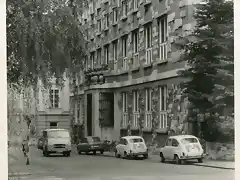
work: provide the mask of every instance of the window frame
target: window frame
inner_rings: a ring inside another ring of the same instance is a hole
[[[152,97],[152,89],[150,88],[146,88],[145,91],[145,108],[146,112],[151,112],[152,110],[152,99],[151,101]]]
[[[102,53],[102,49],[100,48],[98,48],[97,51],[97,63],[98,65],[102,64],[102,56],[101,58]]]
[[[104,46],[104,63],[102,64],[108,64],[109,62],[109,44],[108,44]]]
[[[95,56],[95,52],[91,52],[90,54],[91,68],[93,69],[94,68]]]
[[[122,96],[123,104],[122,105],[123,113],[127,113],[128,111],[127,105],[128,101],[127,92],[122,92]]]
[[[122,0],[121,4],[122,6],[122,17],[128,16],[127,15],[127,9],[128,9],[127,5],[127,1],[126,0]]]
[[[138,90],[134,90],[133,93],[133,112],[135,113],[139,111],[139,91]]]
[[[139,46],[138,48],[139,40],[139,29],[135,29],[137,30],[132,31],[132,35],[133,49],[133,53],[135,54],[139,52]]]
[[[102,26],[101,23],[102,23],[100,19],[97,20],[97,26],[99,34],[101,31]]]
[[[145,25],[144,28],[145,43],[145,47],[146,49],[151,48],[152,48],[152,43],[153,45],[152,39],[153,41],[152,32],[152,23],[149,23]]]
[[[51,88],[49,93],[50,105],[50,109],[56,109],[60,108],[60,90],[57,88]],[[57,104],[57,105],[56,107],[55,100],[58,99]],[[58,93],[57,92],[58,98],[54,97],[56,96],[56,90]],[[53,92],[55,93],[52,93]]]
[[[159,44],[163,44],[164,43],[167,41],[168,31],[167,16],[168,15],[165,15],[161,16],[158,20],[158,38]],[[162,27],[162,23],[163,21],[163,26],[165,27]],[[161,32],[164,31],[164,33]]]
[[[118,21],[118,9],[119,8],[115,7],[113,9],[113,24],[117,23]]]
[[[161,85],[163,86],[159,86],[159,108],[160,112],[164,112],[167,111],[167,86],[165,85]]]
[[[129,35],[124,35],[124,37],[123,35],[121,39],[122,41],[122,56],[123,58],[127,57],[127,52],[128,54],[127,47],[128,42],[127,44],[128,36]]]
[[[118,58],[118,48],[117,50],[118,46],[118,40],[116,40],[112,42],[113,52],[113,59],[115,62]]]

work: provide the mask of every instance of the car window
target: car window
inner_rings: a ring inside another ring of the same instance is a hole
[[[120,144],[124,145],[122,144],[124,144],[124,139],[120,139],[119,145]]]
[[[88,143],[88,142],[87,138],[83,138],[81,141],[81,143]]]
[[[166,146],[172,146],[172,139],[169,138],[166,142]]]
[[[100,142],[101,141],[99,137],[92,137],[88,139],[89,141],[96,142]]]
[[[178,147],[179,144],[177,140],[176,139],[172,139],[172,146],[174,147]]]
[[[46,138],[47,138],[47,132],[45,131],[43,131],[43,137]]]
[[[185,144],[198,143],[198,140],[195,138],[183,138],[182,140],[181,138],[181,143]]]
[[[124,145],[127,145],[128,143],[128,142],[125,138],[124,140]]]
[[[68,131],[58,130],[54,131],[56,130],[52,131],[49,131],[48,134],[48,138],[69,138],[70,136],[69,132]]]
[[[133,138],[135,139],[130,139],[129,142],[134,143],[143,142],[143,139],[141,138]]]

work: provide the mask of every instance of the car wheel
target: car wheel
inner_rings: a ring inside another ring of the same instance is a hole
[[[120,153],[119,155],[116,149],[115,152],[115,156],[116,158],[120,158]]]
[[[148,159],[148,154],[146,154],[142,157],[145,159]]]
[[[124,154],[123,159],[127,159],[128,155],[127,157],[127,152],[125,150]]]
[[[105,151],[100,151],[100,154],[103,154],[104,152]]]
[[[70,157],[70,154],[72,153],[68,152],[65,154],[67,157]]]
[[[178,155],[174,155],[174,160],[176,164],[182,164],[182,160],[180,159],[179,159]]]
[[[198,163],[203,163],[203,159],[201,158],[199,158],[198,161]]]
[[[161,161],[163,164],[165,161],[165,159],[163,153],[161,151],[160,155]]]
[[[93,151],[93,155],[96,155],[96,151]]]
[[[81,151],[78,150],[78,154],[81,155]]]

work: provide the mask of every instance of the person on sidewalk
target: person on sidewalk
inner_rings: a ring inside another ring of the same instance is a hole
[[[22,145],[22,149],[24,156],[25,158],[26,156],[26,165],[30,165],[29,158],[29,145],[28,144],[29,140],[29,136],[27,136],[23,141]]]

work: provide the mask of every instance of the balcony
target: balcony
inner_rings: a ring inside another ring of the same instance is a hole
[[[133,115],[133,119],[132,128],[134,129],[138,129],[139,125],[138,120],[139,116],[139,112],[134,112]]]
[[[129,66],[128,62],[128,58],[126,57],[124,58],[123,59],[123,70],[128,70]]]
[[[159,113],[159,129],[163,129],[167,127],[167,112],[165,111],[163,111]]]
[[[135,53],[133,56],[133,67],[135,67],[139,66],[139,53]]]
[[[152,112],[145,112],[145,128],[147,129],[151,129],[152,127]]]
[[[159,46],[159,60],[162,61],[167,59],[167,42],[163,42],[165,43],[161,43]]]
[[[126,128],[128,124],[128,113],[126,112],[124,112],[122,116],[122,121],[121,126],[122,128]]]
[[[146,51],[146,64],[151,64],[152,62],[152,48],[147,48]]]

